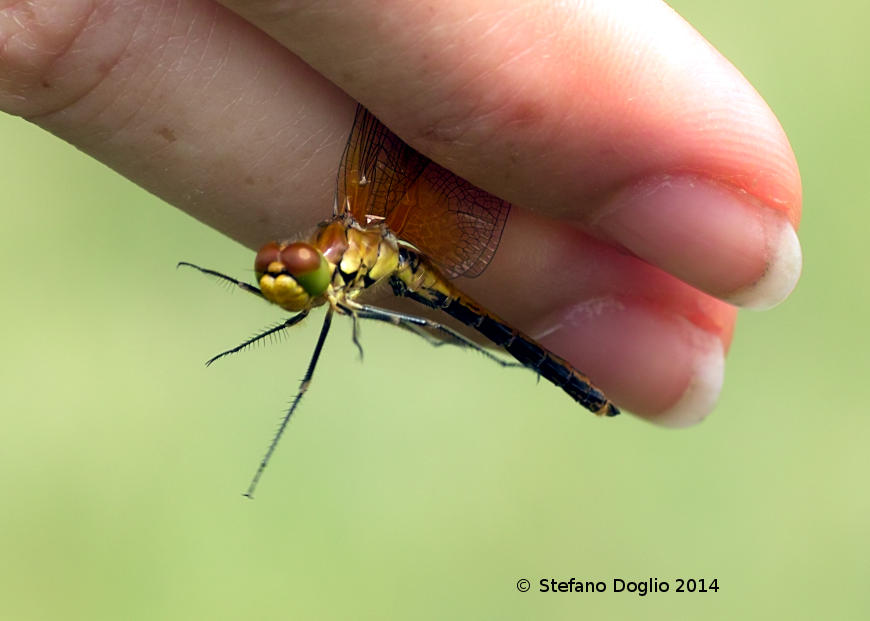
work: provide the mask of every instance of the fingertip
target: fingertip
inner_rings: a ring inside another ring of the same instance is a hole
[[[621,408],[656,424],[672,427],[688,426],[703,420],[714,408],[722,387],[724,375],[724,335],[727,331],[703,328],[682,316],[676,315],[639,300],[606,300],[598,299],[580,303],[563,313],[551,329],[542,336],[542,342],[577,366]]]
[[[747,192],[701,177],[662,175],[640,181],[613,196],[593,224],[599,231],[637,256],[707,293],[736,305],[758,309],[769,308],[783,301],[795,287],[801,271],[801,252],[799,240],[786,212],[766,205]]]

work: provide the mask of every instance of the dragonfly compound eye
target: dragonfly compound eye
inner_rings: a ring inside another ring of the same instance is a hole
[[[263,246],[257,253],[255,261],[255,271],[258,277],[270,271],[270,266],[274,263],[278,263],[280,259],[280,247],[278,243],[274,242],[270,242]],[[281,268],[276,266],[276,269],[279,273]]]
[[[298,242],[285,245],[270,242],[261,248],[255,259],[255,270],[264,296],[270,301],[288,310],[295,311],[305,309],[312,300],[325,292],[330,282],[330,272],[329,265],[320,251],[308,243]]]

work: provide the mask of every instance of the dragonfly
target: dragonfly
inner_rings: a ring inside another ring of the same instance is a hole
[[[616,416],[620,411],[585,374],[463,293],[451,280],[461,276],[478,277],[493,259],[512,206],[460,178],[410,147],[360,104],[339,166],[332,218],[317,225],[311,232],[294,240],[267,243],[259,249],[253,265],[259,287],[187,261],[179,263],[230,284],[293,313],[289,318],[209,360],[207,365],[300,323],[315,307],[326,306],[326,312],[316,345],[297,393],[286,412],[244,495],[251,498],[304,394],[308,391],[335,313],[352,319],[352,338],[362,357],[359,324],[362,319],[387,323],[417,334],[434,345],[449,343],[477,351],[502,366],[523,366],[558,386],[582,406],[600,416]],[[365,303],[366,293],[387,282],[393,294],[446,314],[473,329],[517,362],[505,360],[446,324],[421,316],[403,313]]]

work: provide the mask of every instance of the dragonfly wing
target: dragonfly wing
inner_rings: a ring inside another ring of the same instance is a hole
[[[337,184],[339,215],[349,212],[357,222],[364,225],[384,220],[414,184],[430,161],[402,141],[360,104],[357,109],[352,129],[339,168]]]
[[[339,169],[338,184],[338,200],[339,214],[348,212],[362,225],[385,224],[399,239],[414,246],[429,258],[451,279],[459,276],[474,277],[481,274],[495,254],[510,210],[510,204],[480,189],[433,162],[407,145],[360,105]]]
[[[408,193],[416,202],[416,208],[409,211],[399,231],[391,227],[401,239],[409,241],[433,261],[450,278],[479,276],[489,264],[498,247],[511,206],[509,203],[482,190],[437,164],[431,163],[423,172],[415,187]]]

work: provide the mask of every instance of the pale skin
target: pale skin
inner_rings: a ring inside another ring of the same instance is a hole
[[[687,425],[702,419],[715,405],[738,306],[769,307],[786,298],[800,271],[800,252],[794,232],[800,218],[801,186],[796,162],[784,133],[772,112],[739,72],[673,11],[657,1],[449,0],[436,2],[320,0],[313,2],[178,0],[0,0],[0,110],[23,116],[72,143],[164,199],[251,248],[307,228],[331,214],[337,164],[359,100],[412,146],[471,182],[515,204],[498,253],[481,277],[456,281],[465,291],[591,376],[621,408],[662,424]]]

